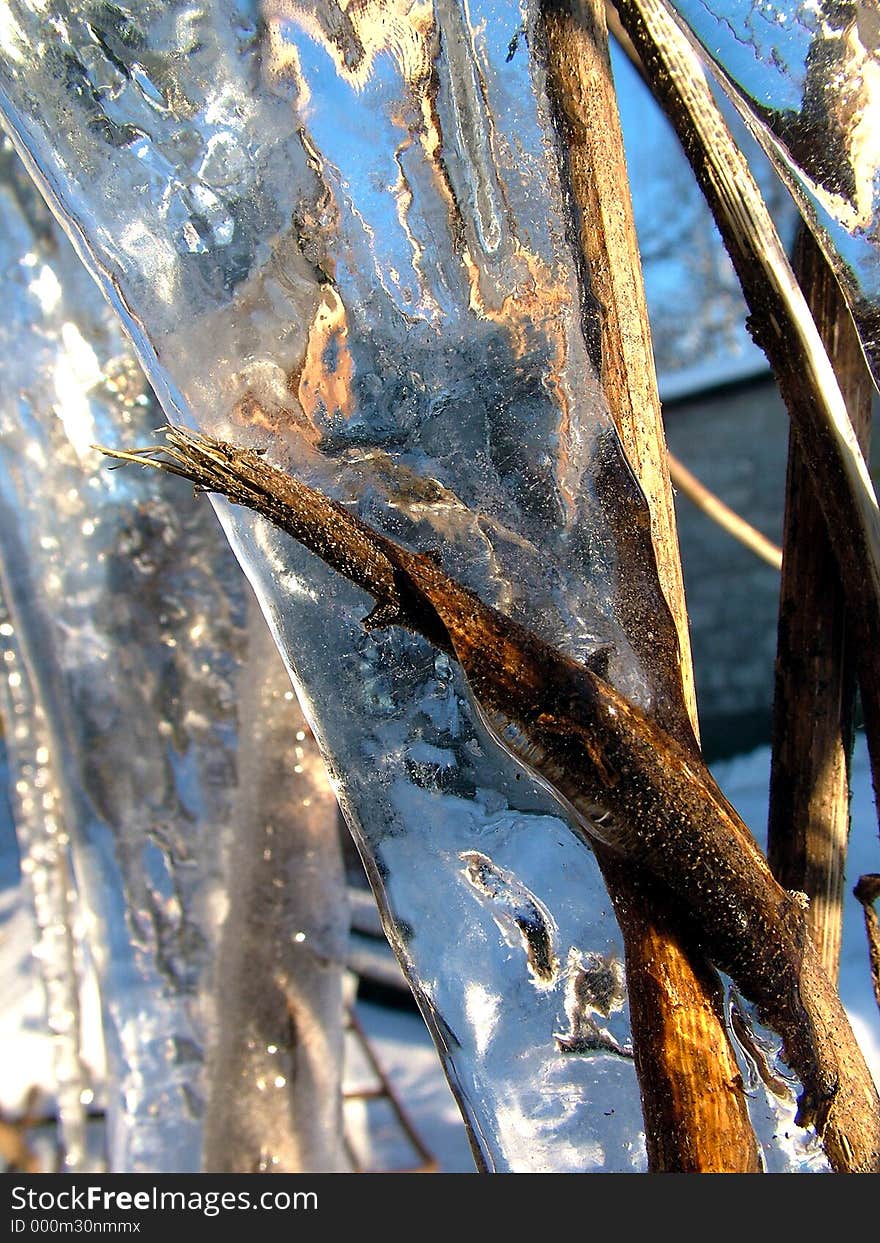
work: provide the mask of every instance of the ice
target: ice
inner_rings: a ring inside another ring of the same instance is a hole
[[[344,7],[333,3],[66,3],[47,21],[41,6],[7,0],[0,105],[24,159],[126,327],[168,416],[261,450],[399,540],[441,556],[444,566],[489,601],[579,658],[605,649],[610,679],[649,711],[661,697],[654,661],[641,663],[626,637],[627,615],[650,613],[658,647],[669,629],[644,541],[645,512],[608,419],[596,372],[596,328],[570,246],[558,138],[551,125],[532,3],[386,0]],[[645,1149],[625,1000],[613,987],[623,957],[616,925],[592,855],[565,824],[557,806],[486,734],[456,666],[401,630],[363,632],[367,599],[261,520],[218,503],[218,512],[296,680],[383,912],[387,934],[415,991],[484,1164],[494,1170],[629,1170],[645,1168]],[[173,639],[186,660],[192,619],[184,606]]]
[[[45,40],[32,13],[9,9],[28,32],[5,82],[18,141],[86,253],[128,323],[169,413],[253,442],[419,545],[441,547],[453,567],[489,596],[581,655],[613,637],[630,694],[650,699],[646,674],[636,669],[608,604],[614,573],[614,539],[587,484],[591,447],[609,428],[580,330],[576,273],[564,235],[561,194],[536,63],[525,54],[504,60],[520,15],[490,4],[472,13],[397,5],[388,53],[378,54],[384,34],[369,6],[356,33],[343,15],[339,46],[322,33],[322,10],[268,8],[260,32],[231,6],[139,6],[121,40],[117,11],[73,5],[65,12],[66,41]],[[460,855],[476,844],[546,903],[549,886],[570,943],[609,950],[618,936],[591,857],[481,731],[456,670],[438,675],[428,646],[394,631],[369,637],[358,626],[364,606],[354,592],[262,524],[226,512],[224,520],[300,680],[351,818],[359,823],[375,884],[395,914],[391,936],[412,975],[493,1167],[580,1168],[582,1143],[612,1168],[633,1161],[620,1084],[629,1095],[629,1132],[640,1130],[632,1064],[560,1057],[552,1034],[564,1027],[564,985],[539,992],[465,882]],[[205,185],[237,222],[231,241],[213,236],[205,212],[183,212],[221,130],[228,149],[246,154],[247,175],[228,187]],[[130,74],[109,93],[88,86],[100,43],[112,44],[113,64],[150,64],[171,106],[158,112]],[[501,1000],[488,1061],[478,1056],[461,982],[475,976]],[[605,1090],[617,1102],[620,1138],[601,1145],[590,1133],[603,1126]],[[534,1125],[528,1122],[544,1070],[554,1081]],[[442,767],[409,752],[419,743],[447,754]],[[492,1111],[501,1099],[518,1121],[500,1124]],[[489,133],[492,159],[475,158],[480,135]],[[490,793],[492,813],[472,798],[477,788]],[[36,53],[67,65],[63,79]],[[74,116],[62,126],[51,119],[73,104]],[[436,931],[457,928],[454,946]]]
[[[343,1014],[340,969],[345,959],[348,935],[346,896],[337,833],[337,806],[323,763],[297,703],[286,686],[276,650],[255,601],[249,601],[248,652],[239,675],[239,743],[235,814],[236,834],[230,848],[227,887],[229,909],[217,951],[215,991],[219,1000],[213,1044],[208,1057],[208,1081],[213,1086],[206,1109],[203,1166],[210,1171],[342,1171],[348,1166],[342,1149],[340,1080],[343,1042]]]
[[[38,961],[45,992],[45,1023],[51,1037],[54,1082],[56,1089],[59,1144],[64,1172],[87,1168],[86,1105],[92,1090],[92,1069],[85,1064],[82,1052],[80,995],[83,957],[79,946],[83,923],[71,874],[68,843],[49,764],[49,733],[45,716],[34,699],[27,672],[13,642],[14,632],[1,596],[4,718],[12,724],[14,743],[20,758],[15,785],[18,838],[22,872],[31,893],[38,932],[34,953]]]
[[[828,0],[663,0],[686,24],[757,137],[786,179],[806,220],[834,268],[854,316],[876,382],[880,382],[880,158],[877,129],[880,118],[880,25],[874,5]]]
[[[0,404],[0,574],[8,615],[0,627],[3,696],[18,835],[40,925],[39,954],[54,1042],[62,1153],[68,1168],[82,1168],[92,1069],[82,1062],[81,997],[92,961],[97,972],[108,1061],[107,1100],[110,1169],[143,1171],[223,1168],[335,1169],[343,1165],[338,1123],[342,1045],[342,976],[347,924],[334,795],[257,606],[247,618],[247,587],[208,507],[154,477],[107,472],[93,440],[150,434],[161,415],[118,324],[4,139],[0,151],[0,273],[5,311],[0,340],[5,385]],[[266,1051],[249,1054],[253,1041],[276,1045],[268,1094],[259,1088]]]

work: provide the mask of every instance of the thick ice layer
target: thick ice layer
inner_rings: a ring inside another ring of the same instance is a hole
[[[550,123],[534,8],[495,2],[376,0],[349,6],[269,0],[255,4],[65,3],[50,22],[37,6],[6,3],[3,109],[22,152],[133,337],[168,415],[261,449],[396,537],[436,553],[482,596],[576,656],[607,648],[609,675],[624,693],[651,709],[658,689],[631,649],[618,613],[655,615],[658,645],[669,629],[644,545],[644,512],[608,422],[594,367],[598,328],[568,243],[568,201],[560,183],[558,139]],[[400,630],[363,632],[367,599],[266,524],[221,506],[221,516],[305,697],[387,917],[387,930],[413,983],[486,1164],[493,1169],[628,1170],[644,1166],[643,1136],[622,991],[618,934],[592,856],[564,824],[555,805],[487,737],[449,660]]]
[[[77,1059],[79,954],[90,950],[98,967],[109,1068],[110,1168],[135,1170],[247,1169],[261,1164],[289,1169],[335,1168],[341,1159],[337,1119],[342,1042],[341,973],[347,931],[333,798],[312,745],[309,772],[294,757],[309,752],[304,723],[259,614],[245,624],[246,586],[207,506],[145,473],[109,473],[91,441],[149,433],[161,416],[118,325],[6,142],[0,150],[0,269],[4,310],[0,354],[5,381],[0,403],[0,572],[10,617],[2,631],[9,745],[15,774],[16,814],[42,930],[41,957],[58,1057],[58,1092],[64,1149],[70,1166],[81,1160],[83,1111],[90,1085]],[[239,1122],[203,1146],[203,1113],[213,1119],[230,1095],[226,1071],[249,1039],[275,1045],[274,1072],[267,1081],[239,1064],[234,1095]],[[263,1005],[247,1029],[241,1015],[246,996],[262,986]],[[248,961],[245,971],[218,949],[222,933]],[[262,691],[238,707],[241,661],[250,687]],[[271,723],[284,719],[291,737],[269,739]],[[237,792],[239,762],[247,773],[248,789]],[[264,835],[274,829],[279,845],[268,852]],[[264,1126],[268,1098],[274,1103],[273,1125]]]
[[[684,20],[764,147],[788,181],[806,219],[836,271],[851,308],[876,382],[880,383],[880,147],[877,137],[880,121],[880,27],[875,6],[849,0],[663,0]]]
[[[85,1168],[87,1105],[94,1098],[90,1069],[84,1061],[81,1027],[82,947],[78,939],[82,933],[82,917],[70,869],[69,843],[49,762],[50,748],[47,724],[14,640],[15,633],[0,589],[0,648],[4,660],[0,691],[3,719],[7,722],[12,749],[17,758],[13,783],[18,842],[22,869],[33,903],[38,935],[35,951],[45,992],[47,1029],[51,1037],[61,1166],[65,1173]]]

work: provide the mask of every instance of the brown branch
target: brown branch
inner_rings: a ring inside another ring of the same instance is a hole
[[[768,834],[768,863],[785,888],[803,891],[809,897],[808,926],[830,980],[837,981],[843,916],[844,873],[849,829],[849,761],[852,747],[855,686],[846,638],[846,611],[838,567],[826,524],[794,431],[790,435],[786,491],[785,550],[780,596]],[[833,274],[810,232],[801,228],[795,261],[801,284],[838,376],[860,444],[866,450],[870,431],[872,385],[852,321]]]
[[[586,666],[578,665],[447,576],[432,556],[411,553],[300,482],[267,464],[260,455],[180,429],[170,428],[165,460],[155,461],[153,450],[109,456],[159,466],[255,510],[288,532],[374,598],[376,606],[363,623],[369,628],[399,624],[454,655],[494,737],[557,796],[575,831],[641,867],[666,893],[688,936],[697,938],[716,967],[726,971],[783,1039],[786,1057],[804,1085],[799,1112],[800,1125],[815,1124],[834,1168],[843,1171],[880,1171],[880,1102],[837,993],[824,974],[806,930],[803,908],[776,882],[751,837],[691,747],[681,745]]]
[[[673,485],[707,516],[760,558],[777,570],[782,568],[783,553],[781,549],[726,504],[716,495],[679,460],[670,451],[668,455],[670,475]]]
[[[773,368],[829,531],[839,568],[854,637],[875,792],[880,792],[880,664],[874,656],[880,648],[880,515],[872,483],[848,415],[845,400],[817,329],[758,188],[717,107],[692,48],[658,0],[617,0],[617,10],[640,58],[653,91],[676,130],[721,233],[750,309],[749,327]]]
[[[675,622],[681,656],[676,698],[683,699],[695,730],[697,717],[690,653],[690,640],[672,494],[644,289],[616,98],[609,57],[603,4],[595,0],[542,0],[549,91],[565,151],[565,173],[576,213],[576,246],[584,259],[585,279],[601,312],[601,381],[629,461],[647,496],[661,583]]]
[[[371,1096],[386,1099],[401,1129],[419,1160],[419,1165],[413,1168],[401,1169],[390,1172],[401,1173],[408,1172],[435,1173],[439,1171],[438,1160],[421,1137],[393,1083],[384,1069],[367,1034],[358,1017],[354,1005],[348,1005],[347,1010],[348,1023],[378,1082],[378,1088],[346,1094],[346,1099],[366,1099]]]
[[[601,307],[601,382],[627,456],[647,499],[651,538],[635,546],[644,525],[643,499],[623,496],[618,474],[612,484],[621,554],[628,564],[644,565],[652,574],[655,557],[660,584],[674,620],[674,631],[649,593],[625,582],[614,605],[642,662],[664,683],[657,719],[686,745],[695,745],[697,722],[688,625],[671,490],[643,284],[615,92],[609,61],[603,4],[593,0],[578,5],[562,0],[546,0],[542,8],[549,93],[563,141],[566,180],[576,212],[577,246],[592,295]],[[598,844],[595,849],[623,936],[635,1060],[640,1084],[650,1170],[661,1171],[758,1171],[760,1160],[741,1087],[736,1059],[724,1021],[721,983],[696,946],[685,944],[654,885],[637,867]]]
[[[854,895],[863,907],[869,954],[869,960],[874,994],[878,1007],[880,1007],[880,922],[873,905],[880,896],[880,875],[868,874],[861,877],[853,891]]]

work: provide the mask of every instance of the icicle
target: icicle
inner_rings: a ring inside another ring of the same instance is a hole
[[[834,269],[851,309],[875,382],[880,384],[880,146],[876,139],[880,116],[880,44],[876,18],[870,6],[832,0],[760,0],[662,0],[666,7],[676,12],[792,192],[805,219]]]
[[[237,905],[239,928],[274,903],[278,919],[264,931],[267,945],[288,945],[286,995],[315,1020],[301,1023],[303,1055],[272,1090],[289,1108],[277,1118],[273,1141],[306,1168],[332,1163],[342,1144],[338,1122],[344,941],[347,932],[333,795],[318,762],[302,777],[293,770],[300,718],[283,696],[292,694],[283,665],[255,623],[245,627],[247,587],[207,506],[148,479],[107,473],[89,443],[99,435],[148,434],[160,415],[118,325],[5,142],[0,151],[0,258],[6,314],[0,330],[0,354],[8,383],[0,400],[0,568],[16,640],[4,673],[13,703],[9,741],[19,780],[19,826],[32,855],[50,992],[50,1020],[58,1030],[60,1107],[69,1165],[82,1157],[82,1106],[90,1085],[76,1074],[75,941],[89,945],[97,969],[108,1058],[107,1108],[110,1168],[142,1171],[199,1169],[203,1160],[203,1117],[228,1090],[225,1080],[205,1072],[206,1048],[242,1014],[244,990],[277,987],[272,958],[230,981],[214,970],[230,893],[242,874],[236,806],[247,813],[250,847],[272,825],[283,843],[277,872],[267,860],[249,890],[250,910]],[[262,1157],[254,1136],[265,1107],[253,1082],[235,1096],[243,1130],[213,1137],[210,1160],[223,1168],[255,1168]],[[281,722],[257,721],[267,745],[254,751],[255,721],[238,717],[239,665],[248,657],[250,678],[290,710],[289,739]],[[306,887],[285,869],[298,852],[323,882]],[[241,731],[249,786],[237,791]],[[297,792],[315,805],[306,817],[296,805]]]

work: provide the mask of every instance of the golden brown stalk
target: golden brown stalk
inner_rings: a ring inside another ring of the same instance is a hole
[[[580,666],[490,606],[446,574],[432,557],[406,550],[305,485],[267,464],[260,455],[171,427],[164,460],[156,461],[153,450],[109,456],[159,466],[253,509],[289,533],[375,599],[375,607],[363,623],[369,628],[400,624],[454,656],[463,669],[475,701],[494,737],[534,774],[569,812],[574,831],[639,864],[673,894],[684,924],[718,968],[725,969],[783,1039],[787,1059],[804,1084],[798,1121],[816,1126],[833,1167],[841,1171],[880,1171],[880,1102],[838,996],[823,971],[807,934],[803,907],[775,881],[749,833],[692,750],[682,746],[586,666]]]
[[[848,631],[847,611],[834,546],[794,429],[790,433],[786,487],[785,554],[780,590],[767,851],[770,868],[785,887],[802,891],[809,897],[808,927],[830,980],[837,981],[842,933],[844,877],[850,827],[849,762],[853,742],[855,686],[853,648]],[[870,434],[872,383],[849,312],[834,275],[811,233],[802,226],[794,255],[797,273],[834,367],[861,447],[866,452]],[[866,719],[877,727],[871,712],[870,683],[865,682]]]
[[[614,611],[657,691],[651,715],[683,744],[696,746],[697,719],[687,611],[642,273],[602,0],[542,0],[539,26],[548,95],[560,138],[562,173],[573,207],[570,223],[585,282],[602,310],[599,320],[601,384],[625,454],[644,496],[627,488],[623,470],[594,472],[595,492],[609,497],[620,561],[628,567],[615,589]],[[725,1022],[722,984],[695,943],[685,943],[655,884],[635,865],[596,843],[595,852],[619,924],[624,948],[634,1052],[642,1103],[649,1168],[652,1172],[759,1172],[761,1165],[731,1038]]]
[[[799,448],[827,524],[844,589],[864,706],[875,793],[880,793],[880,663],[874,658],[880,644],[880,513],[873,487],[834,369],[765,204],[744,157],[731,136],[689,43],[659,0],[616,0],[616,7],[655,94],[678,135],[719,228],[749,307],[752,336],[768,356],[798,438]]]
[[[782,549],[771,541],[718,497],[678,459],[669,452],[670,477],[675,487],[692,501],[699,509],[762,560],[777,570],[781,570],[783,561]]]
[[[861,876],[853,891],[854,895],[863,907],[873,991],[878,1007],[880,1007],[880,921],[874,908],[874,904],[880,896],[880,875],[869,874]]]

